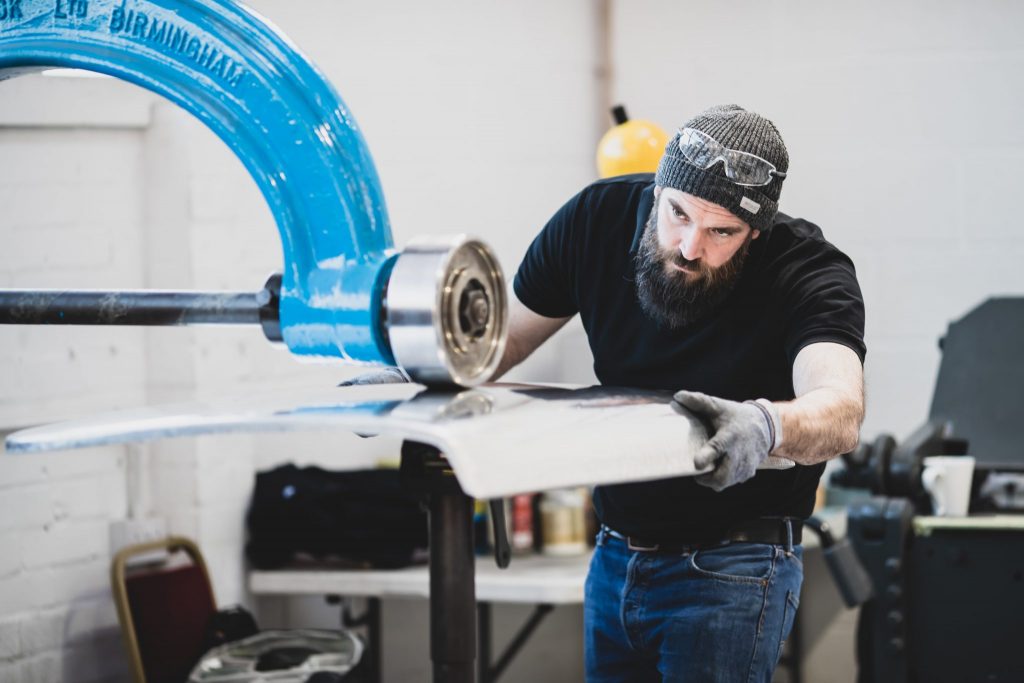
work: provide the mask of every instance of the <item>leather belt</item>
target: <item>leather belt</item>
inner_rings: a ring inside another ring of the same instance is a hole
[[[702,548],[714,547],[733,542],[763,543],[780,545],[801,544],[803,521],[793,518],[766,517],[746,520],[733,525],[724,535],[712,539],[683,541],[678,539],[658,540],[625,535],[606,526],[601,527],[607,535],[625,541],[630,551],[677,554]]]

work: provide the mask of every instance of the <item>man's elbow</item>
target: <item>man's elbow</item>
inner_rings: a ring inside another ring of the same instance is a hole
[[[842,430],[837,446],[837,451],[832,457],[853,451],[859,443],[860,437],[858,425],[851,425],[850,427]]]
[[[864,403],[862,398],[858,397],[849,401],[847,410],[848,418],[843,421],[843,427],[840,431],[839,437],[839,449],[837,455],[850,452],[854,450],[858,444],[860,439],[860,430],[864,417]]]

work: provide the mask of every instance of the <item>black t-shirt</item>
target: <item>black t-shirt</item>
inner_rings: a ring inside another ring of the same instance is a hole
[[[659,325],[640,308],[634,283],[634,257],[653,205],[653,175],[642,174],[597,181],[572,198],[554,216],[530,246],[514,279],[514,290],[521,303],[547,318],[580,314],[593,353],[595,373],[602,385],[696,391],[736,401],[758,398],[785,400],[793,399],[792,366],[797,353],[808,344],[821,341],[837,342],[853,349],[863,361],[864,304],[851,260],[825,239],[817,225],[779,213],[773,228],[753,240],[737,286],[718,310],[683,328],[671,330]],[[762,516],[809,516],[824,463],[781,470],[760,470],[754,478],[717,493],[688,477],[596,487],[594,505],[602,522],[623,533],[651,539],[696,540],[719,535],[736,521]]]

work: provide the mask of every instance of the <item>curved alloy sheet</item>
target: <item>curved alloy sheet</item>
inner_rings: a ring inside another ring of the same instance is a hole
[[[353,360],[394,363],[379,320],[383,287],[394,256],[392,236],[377,171],[354,118],[323,75],[274,27],[250,9],[228,0],[1,0],[0,5],[0,80],[46,67],[78,68],[111,75],[158,93],[192,113],[216,133],[243,162],[267,200],[279,229],[285,259],[280,313],[283,338],[290,350],[299,354],[338,356]]]
[[[465,492],[480,499],[575,485],[616,483],[696,474],[692,459],[708,435],[698,419],[678,413],[671,406],[671,392],[601,387],[572,388],[535,385],[491,384],[464,391],[433,391],[411,383],[272,392],[207,402],[138,409],[29,429],[9,435],[6,444],[9,452],[32,452],[206,434],[334,430],[387,435],[429,443],[444,453]],[[793,466],[792,460],[769,458],[763,468],[780,469]]]

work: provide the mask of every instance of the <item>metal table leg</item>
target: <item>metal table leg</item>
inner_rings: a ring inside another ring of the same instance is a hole
[[[543,620],[555,607],[550,604],[538,604],[526,622],[521,626],[496,663],[491,664],[492,656],[492,605],[486,602],[482,602],[477,605],[480,638],[478,668],[478,683],[495,683],[501,676]]]
[[[490,602],[478,602],[477,608],[479,644],[478,661],[478,683],[489,683],[490,664],[492,660],[492,607]]]
[[[347,603],[343,604],[341,624],[344,629],[366,626],[367,631],[367,646],[358,668],[361,673],[359,680],[369,683],[382,683],[382,650],[383,644],[381,622],[381,600],[377,597],[369,597],[367,601],[367,605],[363,614],[357,617],[351,614]],[[328,604],[336,604],[342,602],[340,596],[328,596]]]
[[[450,468],[437,449],[421,443],[406,441],[402,447],[402,473],[405,484],[411,489],[425,495],[429,514],[430,553],[429,557],[431,652],[434,683],[475,683],[476,637],[475,565],[473,541],[473,500],[463,492]]]
[[[475,682],[476,636],[475,571],[472,532],[473,500],[460,491],[458,493],[440,492],[431,494],[429,507],[430,525],[430,604],[431,650],[435,683],[471,683]]]

